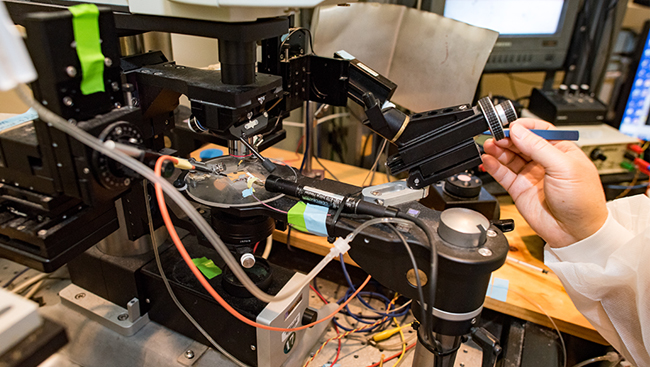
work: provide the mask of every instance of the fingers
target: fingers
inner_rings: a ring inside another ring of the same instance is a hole
[[[487,154],[482,155],[483,165],[484,169],[502,186],[512,195],[514,194],[509,191],[517,177],[517,174],[512,171],[508,168],[502,164],[494,157]]]
[[[553,145],[544,139],[526,129],[522,124],[514,124],[510,131],[511,139],[515,146],[520,150],[522,154],[529,156],[533,160],[541,165],[549,175],[566,173],[571,168],[564,164],[566,161],[563,150],[566,149],[572,149],[566,144],[559,144]]]
[[[554,125],[542,120],[529,118],[520,118],[509,125],[510,129],[515,125],[520,125],[525,127],[528,129],[535,129],[542,130],[555,129]],[[513,143],[510,138],[506,138],[495,142],[495,144],[503,148],[512,150],[517,153],[521,153],[517,147]]]
[[[547,130],[551,129],[555,129],[554,125],[547,122],[539,119],[525,118],[519,118],[510,125],[510,129],[515,125],[521,125],[529,129]]]
[[[489,140],[484,143],[484,148],[485,152],[491,156],[495,157],[500,163],[506,166],[515,173],[519,173],[523,168],[530,160],[523,157],[509,149],[504,149],[496,145],[493,140]]]

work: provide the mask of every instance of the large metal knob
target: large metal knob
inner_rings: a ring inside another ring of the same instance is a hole
[[[511,101],[508,100],[495,106],[492,102],[489,97],[483,97],[478,102],[479,107],[483,114],[488,124],[488,127],[495,140],[502,140],[505,136],[503,127],[516,120],[517,116],[515,109]]]
[[[486,240],[486,233],[490,225],[489,220],[484,216],[476,211],[464,208],[451,208],[445,210],[441,213],[438,233],[442,239],[456,246],[463,247],[477,247],[483,245]]]

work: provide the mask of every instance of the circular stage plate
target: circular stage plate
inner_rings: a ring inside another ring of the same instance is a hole
[[[276,175],[285,179],[296,182],[297,178],[296,171],[291,167],[276,163],[276,168],[271,174],[262,166],[259,160],[253,157],[243,158],[237,158],[230,156],[223,156],[204,162],[209,165],[222,165],[226,168],[219,174],[214,174],[197,171],[191,171],[186,175],[185,180],[189,196],[198,202],[209,206],[225,208],[254,206],[261,202],[266,203],[273,201],[283,196],[283,194],[267,192],[262,184],[270,174]],[[249,181],[253,182],[249,189]]]

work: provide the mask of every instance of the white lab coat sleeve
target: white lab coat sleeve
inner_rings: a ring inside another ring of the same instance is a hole
[[[636,366],[650,366],[650,199],[642,195],[612,201],[607,204],[609,215],[605,223],[600,230],[588,238],[563,248],[552,248],[547,245],[545,249],[545,262],[561,280],[567,292],[578,309],[605,339],[632,363]]]

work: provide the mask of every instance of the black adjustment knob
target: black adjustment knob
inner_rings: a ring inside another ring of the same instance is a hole
[[[602,150],[603,149],[597,148],[591,151],[590,156],[590,157],[592,161],[596,161],[598,160],[603,161],[607,160],[607,157]]]
[[[517,114],[511,101],[506,101],[496,106],[492,102],[489,97],[485,97],[478,100],[478,105],[484,116],[488,124],[488,127],[495,140],[500,140],[506,137],[502,128],[517,119]]]
[[[317,311],[309,307],[307,307],[304,312],[301,321],[303,326],[308,325],[316,321],[317,321],[317,317],[318,315]]]
[[[480,195],[482,184],[481,179],[469,173],[459,173],[446,179],[444,185],[443,190],[451,196],[459,198],[474,198]]]

